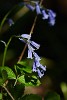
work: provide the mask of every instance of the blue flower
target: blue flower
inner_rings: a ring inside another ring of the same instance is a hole
[[[33,55],[32,57],[33,54],[31,54],[35,51],[33,50],[39,49],[40,45],[35,42],[30,40],[31,39],[31,35],[26,34],[22,34],[21,37],[20,39],[19,37],[20,40],[28,45],[28,57],[27,58],[33,59]],[[28,40],[23,40],[26,39]]]
[[[31,6],[33,5],[27,4],[26,3],[26,7],[33,11],[35,10],[35,7]]]
[[[41,72],[38,68],[37,72],[39,77],[42,78],[40,77],[44,76],[44,70],[42,74]]]
[[[55,23],[55,19],[56,15],[52,10],[48,9],[42,9],[44,8],[40,6],[39,2],[35,2],[35,6],[29,5],[31,4],[26,4],[26,5],[29,9],[33,11],[36,10],[37,15],[42,14],[43,17],[42,18],[43,20],[48,19],[49,19],[49,22],[48,22],[52,27]],[[47,10],[47,14],[46,12]]]
[[[32,35],[26,34],[22,34],[21,36],[22,38],[26,38],[26,39],[30,40],[31,36]]]
[[[38,49],[39,49],[40,45],[33,41],[30,41],[30,44]]]
[[[33,66],[32,70],[33,72],[37,72],[39,77],[41,78],[44,74],[44,73],[46,70],[46,65],[45,67],[41,64],[40,63],[41,58],[39,57],[37,53],[36,53],[33,51],[39,49],[40,45],[35,42],[30,40],[31,39],[31,35],[26,34],[22,34],[21,37],[22,38],[18,38],[22,41],[25,42],[28,46],[28,57],[27,58],[33,59],[34,58]],[[25,39],[25,40],[24,41],[24,39]]]
[[[40,5],[39,6],[38,2],[36,2],[35,7],[37,15],[40,14],[41,14]]]
[[[35,50],[32,46],[31,47],[29,43],[28,46],[28,57],[27,58],[33,59],[33,51]]]
[[[27,58],[31,58],[32,59],[33,58],[34,50],[39,49],[40,45],[33,41],[32,41],[29,40],[28,42],[28,57]],[[34,47],[36,47],[34,48]],[[35,48],[37,48],[35,49]],[[30,41],[30,42],[29,41]]]
[[[48,19],[48,14],[44,11],[46,10],[42,10],[42,15],[43,15],[42,19]]]
[[[37,72],[39,77],[41,78],[44,74],[44,73],[46,70],[46,66],[44,66],[41,64],[40,63],[41,58],[36,54],[38,53],[33,52],[34,58],[33,67],[32,71],[35,72]]]
[[[49,24],[53,26],[55,23],[55,19],[56,15],[52,10],[48,10],[49,20]]]
[[[8,23],[10,27],[11,26],[14,25],[14,21],[12,19],[8,19]]]

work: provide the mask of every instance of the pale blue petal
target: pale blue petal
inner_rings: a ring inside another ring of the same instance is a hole
[[[49,19],[49,24],[53,26],[55,24],[55,20],[56,14],[51,10],[48,11]]]
[[[30,49],[33,53],[35,49],[29,44],[28,45],[28,49]]]
[[[37,2],[35,6],[37,15],[40,14],[41,14],[41,12],[40,7],[38,3]]]
[[[8,19],[8,23],[10,27],[11,26],[14,25],[14,21],[12,19]]]
[[[23,38],[30,39],[31,37],[31,35],[26,34],[22,34],[21,37]]]
[[[54,17],[56,17],[56,12],[55,14],[52,10],[48,10],[48,13],[52,15]]]
[[[26,7],[33,11],[34,11],[35,7],[31,6],[33,5],[27,4]]]
[[[28,51],[28,57],[27,58],[33,59],[32,54],[32,52],[29,48]]]
[[[37,53],[33,52],[33,54],[36,60],[39,60],[37,61],[41,60],[39,56],[38,57]]]
[[[21,38],[19,38],[19,40],[25,43],[27,43]]]
[[[50,19],[48,23],[52,26],[55,24],[55,19]]]
[[[36,66],[39,67],[40,67],[40,63],[38,59],[35,59]]]
[[[40,64],[40,68],[45,71],[46,71],[46,66],[44,66]]]
[[[43,18],[41,19],[48,19],[48,14],[46,14],[45,10],[42,10],[42,12]]]
[[[40,73],[42,72],[38,69],[37,68],[38,76],[41,78],[44,74],[45,73]]]
[[[40,45],[33,41],[31,41],[31,44],[38,49],[39,49]]]
[[[33,70],[33,72],[37,72],[36,65],[34,61],[33,66],[32,72]]]

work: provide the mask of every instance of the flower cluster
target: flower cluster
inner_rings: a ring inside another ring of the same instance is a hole
[[[28,57],[27,58],[33,59],[34,57],[33,67],[32,71],[35,72],[37,72],[39,77],[41,78],[44,74],[44,73],[46,70],[46,66],[42,66],[44,65],[40,64],[40,61],[41,59],[35,51],[35,50],[39,49],[40,45],[35,42],[30,40],[31,39],[31,35],[26,34],[22,34],[21,37],[22,38],[18,38],[23,42],[25,42],[28,46]],[[24,40],[25,39],[27,40]]]
[[[35,6],[33,6],[30,4],[25,4],[27,8],[28,8],[33,11],[36,10],[37,15],[41,14],[42,16],[42,18],[43,20],[48,19],[49,21],[49,23],[52,27],[55,23],[55,19],[56,15],[52,10],[43,8],[43,6],[42,8],[38,2],[35,2]]]

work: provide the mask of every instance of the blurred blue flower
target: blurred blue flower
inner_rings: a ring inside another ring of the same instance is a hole
[[[49,19],[49,23],[52,27],[55,23],[55,19],[56,15],[52,10],[48,10]]]
[[[12,19],[8,19],[8,23],[10,27],[11,26],[14,25],[14,21]]]
[[[27,4],[26,3],[26,7],[33,11],[35,10],[35,7],[31,6],[33,5]]]
[[[42,10],[42,15],[43,15],[42,19],[48,19],[48,14],[44,11],[46,10]]]
[[[37,15],[42,14],[43,17],[41,18],[44,19],[42,20],[49,19],[49,22],[48,22],[52,27],[55,23],[55,19],[56,15],[52,10],[48,9],[45,8],[44,10],[42,6],[40,6],[39,2],[35,2],[35,6],[29,5],[31,4],[26,4],[26,5],[29,9],[33,11],[36,10]],[[47,10],[47,14],[46,12]]]
[[[36,2],[35,7],[37,15],[40,14],[41,14],[40,4],[39,6],[38,2]]]

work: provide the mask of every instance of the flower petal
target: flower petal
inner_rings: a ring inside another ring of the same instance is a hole
[[[39,49],[40,45],[33,41],[29,42],[35,47],[38,49]]]
[[[35,7],[31,6],[33,5],[27,4],[26,3],[26,7],[33,11],[34,11]]]
[[[32,52],[29,48],[28,51],[28,57],[27,58],[33,59],[32,54]]]
[[[14,21],[12,19],[8,19],[8,23],[10,27],[11,26],[14,25]]]
[[[41,14],[41,12],[40,7],[38,3],[36,3],[35,7],[37,15],[40,14]]]
[[[37,53],[33,52],[33,54],[36,60],[39,60],[37,61],[41,60],[39,56],[38,57]]]
[[[55,23],[55,19],[56,15],[52,10],[48,10],[49,20],[49,24],[53,26]]]
[[[22,34],[21,37],[24,38],[30,39],[31,37],[31,35],[26,34]]]
[[[52,10],[48,10],[48,13],[52,15],[54,17],[56,17],[56,12],[55,14]]]
[[[33,66],[32,72],[33,70],[33,72],[37,72],[36,65],[34,61]]]
[[[40,68],[45,71],[46,71],[46,65],[44,68],[44,66],[40,64]]]
[[[42,10],[42,12],[43,18],[41,19],[48,19],[48,14],[46,14],[45,10]]]
[[[37,68],[38,76],[41,78],[44,74],[45,73],[40,73],[42,72],[38,69]]]

